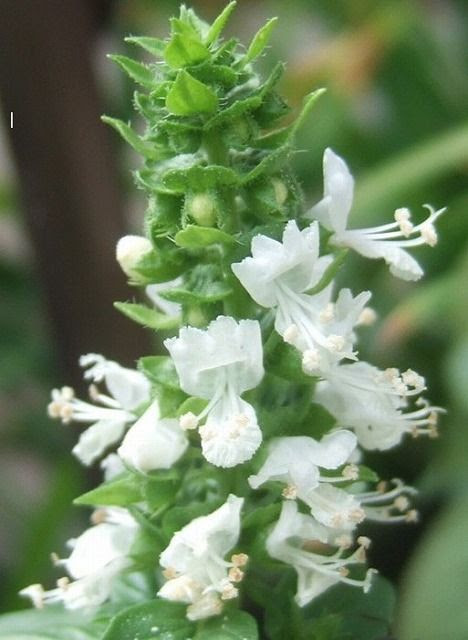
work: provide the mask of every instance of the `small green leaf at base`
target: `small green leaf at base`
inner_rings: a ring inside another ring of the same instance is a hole
[[[243,60],[243,65],[247,64],[252,61],[260,55],[268,44],[272,31],[279,18],[275,17],[269,20],[256,34],[253,39]]]
[[[114,302],[114,307],[135,322],[151,329],[160,330],[167,330],[179,327],[181,323],[181,318],[178,316],[168,316],[142,304],[134,303]]]
[[[216,95],[208,86],[197,80],[187,72],[182,69],[178,74],[166,98],[166,108],[172,113],[179,116],[188,116],[200,114],[207,114],[214,113],[218,106],[218,99]]]
[[[142,494],[140,481],[137,475],[129,473],[114,480],[105,483],[92,490],[85,493],[75,499],[73,503],[77,505],[98,506],[126,506],[138,502],[142,500]]]
[[[215,244],[232,244],[236,242],[234,237],[216,228],[202,227],[195,225],[188,225],[186,228],[178,232],[175,237],[175,242],[179,247],[195,249],[201,248]]]
[[[154,640],[187,640],[194,637],[195,625],[186,618],[186,605],[162,600],[156,599],[127,608],[113,618],[102,638],[102,640]]]
[[[109,58],[115,62],[137,83],[149,88],[155,88],[155,80],[153,72],[146,66],[132,59],[122,55],[108,55]]]
[[[244,611],[236,610],[231,610],[215,618],[210,619],[203,623],[203,627],[195,635],[194,640],[258,640],[259,636],[256,621],[251,615]]]

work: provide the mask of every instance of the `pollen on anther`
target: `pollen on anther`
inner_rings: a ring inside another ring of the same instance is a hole
[[[188,412],[179,417],[179,423],[182,429],[187,430],[195,429],[198,424],[198,419],[196,415],[192,412]]]

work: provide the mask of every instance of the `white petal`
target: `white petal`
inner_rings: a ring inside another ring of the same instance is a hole
[[[64,560],[64,564],[71,577],[78,579],[96,574],[113,561],[127,555],[133,542],[137,526],[123,526],[107,523],[102,523],[85,530],[78,538],[73,541],[73,550],[68,559]]]
[[[106,385],[112,395],[120,404],[125,409],[130,411],[138,407],[150,399],[150,395],[151,385],[145,376],[141,373],[137,371],[116,365],[108,370],[105,375]]]
[[[239,394],[258,385],[264,375],[261,334],[259,322],[251,320],[243,320],[236,322],[232,317],[220,316],[204,330],[188,327],[182,327],[177,338],[168,339],[164,343],[174,361],[182,389],[191,395],[210,399],[229,377],[230,383],[234,385]]]
[[[227,468],[240,464],[252,458],[262,441],[262,433],[258,425],[255,410],[247,402],[240,400],[238,405],[240,412],[234,415],[226,414],[222,401],[211,410],[205,425],[200,428],[202,451],[205,458],[215,466]]]
[[[417,261],[405,250],[397,246],[397,243],[390,241],[369,240],[362,232],[357,231],[349,231],[336,236],[336,243],[347,246],[365,257],[372,259],[376,259],[383,258],[390,267],[390,270],[395,276],[408,281],[419,280],[424,273]]]
[[[328,434],[323,437],[319,444],[319,450],[317,460],[313,460],[321,467],[329,469],[334,469],[348,462],[350,457],[357,446],[357,438],[353,432],[345,430],[340,430]]]
[[[337,233],[341,233],[346,229],[348,217],[352,207],[354,187],[354,180],[344,160],[337,155],[328,147],[324,153],[323,161],[324,183],[324,199],[308,212],[308,217],[315,217],[328,229]]]
[[[155,401],[128,431],[118,451],[121,458],[129,465],[140,471],[145,472],[157,469],[168,469],[182,456],[188,445],[187,436],[180,426],[179,421],[175,419],[160,419],[159,404]]]
[[[203,586],[187,575],[181,575],[181,576],[171,579],[164,583],[157,595],[165,599],[189,604],[197,600],[202,596]]]
[[[127,422],[126,420],[101,420],[92,425],[81,434],[77,444],[73,447],[72,452],[83,464],[88,465],[92,464],[97,458],[101,456],[106,449],[117,442],[122,438]]]
[[[339,581],[339,577],[332,575],[325,575],[318,571],[298,566],[296,569],[298,576],[297,592],[295,596],[295,600],[300,607],[306,606],[310,602]]]
[[[179,277],[173,280],[161,283],[148,285],[145,289],[146,294],[155,306],[164,313],[172,317],[180,316],[182,307],[181,304],[169,301],[162,297],[160,294],[164,292],[169,291],[174,288],[179,287],[182,283],[182,278]]]

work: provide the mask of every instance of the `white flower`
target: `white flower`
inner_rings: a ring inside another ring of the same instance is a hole
[[[406,280],[417,280],[424,274],[418,262],[405,250],[422,244],[436,245],[437,235],[433,225],[446,208],[436,211],[429,205],[424,205],[429,211],[429,216],[420,224],[414,226],[410,220],[410,212],[407,208],[396,209],[395,214],[395,222],[371,228],[359,229],[347,229],[348,217],[353,203],[354,180],[345,162],[329,148],[325,150],[323,161],[324,181],[324,198],[308,212],[307,216],[318,220],[324,227],[333,232],[331,240],[335,245],[348,247],[368,258],[383,258],[390,267],[390,271],[396,276]]]
[[[121,238],[116,245],[116,258],[120,266],[126,275],[134,282],[140,282],[145,280],[135,269],[142,258],[154,249],[149,239],[141,236],[132,235],[128,235]]]
[[[248,481],[252,488],[256,489],[270,479],[286,483],[283,496],[290,499],[298,498],[307,504],[316,520],[323,525],[344,530],[353,528],[366,516],[357,498],[342,489],[330,486],[334,483],[357,478],[357,470],[356,465],[347,465],[341,474],[334,476],[321,475],[320,469],[336,469],[349,461],[356,447],[357,442],[355,434],[342,430],[328,434],[319,442],[310,437],[302,436],[279,438],[271,443],[268,457],[257,475],[249,476]]]
[[[19,594],[31,598],[35,606],[40,607],[47,603],[63,602],[66,608],[74,609],[98,606],[108,599],[115,576],[131,565],[129,554],[139,526],[126,510],[117,508],[100,509],[100,523],[84,531],[78,538],[70,540],[67,545],[73,550],[67,559],[56,559],[56,564],[64,567],[73,581],[62,577],[57,583],[57,588],[46,591],[39,585],[32,585],[22,590]]]
[[[173,359],[180,381],[181,388],[188,394],[210,400],[205,409],[197,416],[187,414],[181,418],[181,426],[188,428],[195,427],[206,416],[206,422],[200,429],[203,454],[208,461],[217,466],[231,467],[250,459],[260,445],[262,437],[254,409],[240,397],[243,392],[257,386],[263,377],[262,346],[260,327],[257,321],[247,320],[235,321],[232,317],[220,316],[204,330],[184,326],[180,331],[179,337],[166,340],[165,344]]]
[[[144,375],[137,371],[125,368],[96,354],[89,354],[80,358],[81,367],[89,367],[83,376],[94,383],[105,382],[110,395],[102,394],[93,383],[90,387],[90,397],[97,405],[85,402],[75,397],[74,390],[68,387],[52,390],[52,400],[48,406],[48,412],[51,417],[61,419],[63,423],[76,422],[93,423],[90,427],[82,433],[77,444],[72,451],[80,461],[87,465],[93,463],[107,448],[121,439],[127,425],[136,420],[136,415],[132,412],[150,399],[150,384]]]
[[[367,539],[357,540],[362,543],[354,553],[344,557],[345,549],[349,548],[351,541],[346,535],[346,543],[340,545],[342,536],[337,536],[335,532],[320,524],[311,516],[299,513],[296,502],[287,501],[283,503],[280,517],[267,539],[266,545],[269,555],[294,567],[298,575],[297,593],[295,599],[298,605],[303,607],[330,587],[339,582],[361,587],[366,593],[370,588],[372,575],[375,571],[369,568],[363,580],[350,578],[348,565],[365,563],[365,547],[369,545]],[[330,555],[331,545],[339,549]]]
[[[303,353],[303,366],[306,373],[314,373],[327,369],[329,365],[345,357],[355,359],[353,348],[354,337],[353,328],[370,296],[370,292],[363,292],[354,299],[348,289],[340,291],[336,303],[331,302],[332,284],[314,296],[307,294],[307,290],[318,284],[331,261],[331,257],[319,257],[319,228],[317,222],[300,232],[294,221],[289,221],[285,227],[282,243],[262,235],[255,236],[252,241],[252,256],[232,265],[232,270],[253,299],[262,306],[276,309],[275,328],[285,341],[294,345]]]
[[[240,513],[244,500],[231,494],[223,505],[209,515],[196,518],[174,535],[169,545],[160,555],[160,564],[165,569],[164,574],[168,579],[157,594],[164,599],[188,603],[187,616],[191,621],[220,614],[224,601],[238,596],[238,589],[233,585],[242,579],[244,573],[238,568],[247,562],[247,556],[240,554],[232,556],[229,562],[224,559],[226,555],[238,541],[240,530]]]
[[[154,305],[161,311],[167,315],[173,317],[177,317],[181,315],[182,305],[179,303],[173,302],[165,299],[161,294],[175,288],[179,287],[182,283],[182,278],[179,277],[173,280],[161,283],[153,284],[148,285],[145,289],[146,294]]]
[[[188,445],[188,440],[186,434],[176,419],[160,419],[159,403],[155,400],[144,413],[127,432],[118,451],[119,456],[129,465],[140,471],[145,472],[157,469],[168,469],[182,456]]]
[[[115,453],[111,453],[101,460],[100,465],[104,475],[104,481],[106,482],[116,477],[125,471],[125,466],[120,456]]]
[[[368,363],[362,362],[336,366],[328,372],[327,379],[318,383],[315,392],[315,400],[326,408],[336,418],[338,426],[354,430],[361,446],[367,449],[385,450],[398,445],[405,433],[410,433],[414,436],[425,434],[433,437],[437,435],[437,416],[442,410],[438,407],[430,406],[422,397],[416,401],[417,409],[410,409],[410,399],[425,389],[424,379],[410,369],[402,374],[396,369],[381,371]]]

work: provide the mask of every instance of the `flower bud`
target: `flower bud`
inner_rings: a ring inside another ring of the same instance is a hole
[[[188,445],[187,436],[176,419],[159,419],[160,413],[157,401],[155,401],[128,431],[118,451],[119,455],[123,461],[138,471],[145,472],[157,469],[168,469],[182,456]]]
[[[216,222],[217,212],[218,207],[217,206],[216,197],[209,193],[197,193],[186,196],[185,208],[186,212],[195,222],[201,226],[210,227],[214,226]]]
[[[142,258],[153,250],[150,240],[142,236],[128,235],[121,238],[118,242],[116,248],[116,258],[125,274],[132,280],[136,282],[142,282],[144,281],[139,273],[135,269]]]

